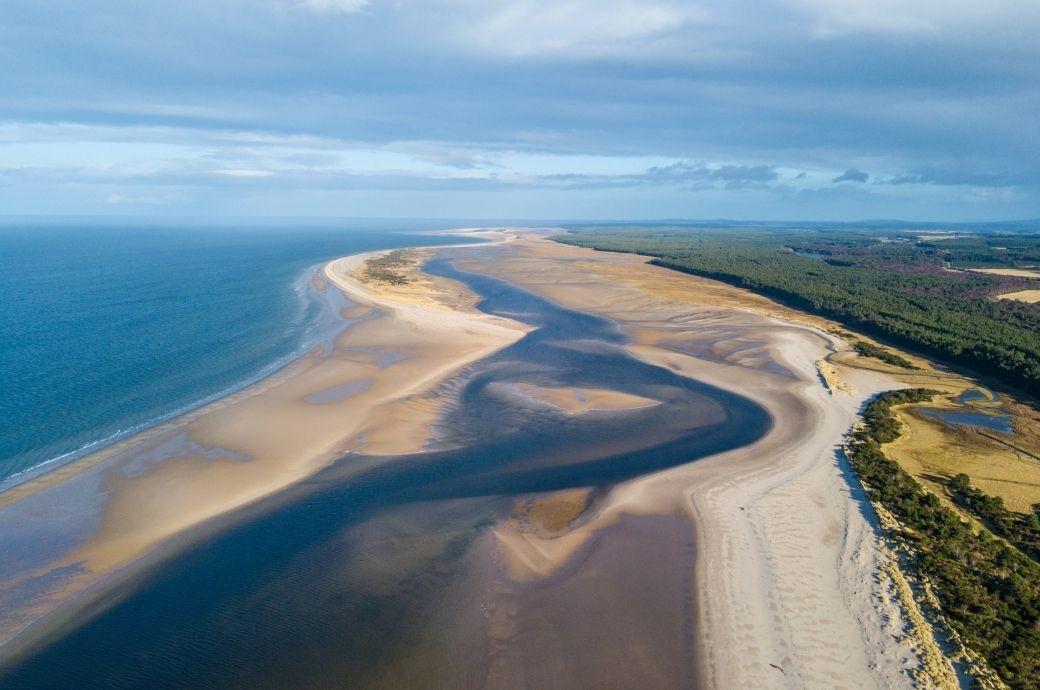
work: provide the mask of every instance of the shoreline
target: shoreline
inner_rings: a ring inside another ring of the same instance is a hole
[[[351,320],[338,313],[346,306],[323,304],[318,320],[330,320],[322,328],[318,323],[309,326],[319,326],[317,332],[308,334],[292,351],[260,366],[251,374],[219,391],[207,394],[171,410],[117,431],[103,438],[91,440],[80,447],[42,461],[0,479],[0,506],[5,493],[26,483],[40,478],[67,465],[97,454],[106,452],[122,442],[131,441],[142,434],[157,430],[207,406],[240,393],[278,374],[332,340],[350,325]],[[313,282],[315,278],[324,276],[327,265],[346,257],[338,257],[311,265],[302,271],[292,283],[297,293],[301,288],[310,294],[303,295],[302,299],[325,302],[322,292]],[[419,235],[458,236],[478,236],[496,232],[498,229],[473,227],[447,230],[415,231]],[[433,248],[478,246],[484,242],[450,245],[423,245],[404,248],[409,250]],[[392,248],[349,255],[369,257],[392,251]]]
[[[155,510],[156,493],[189,481],[193,492],[235,486],[243,467],[266,466],[259,434],[271,434],[264,424],[294,425],[297,437],[321,430],[322,408],[335,408],[336,443],[304,445],[314,460],[292,467],[282,464],[262,490],[206,513],[164,535],[150,532],[147,550],[94,584],[101,589],[134,578],[185,544],[251,516],[250,507],[338,460],[336,476],[348,479],[380,462],[378,456],[417,453],[435,438],[433,424],[450,394],[435,390],[458,370],[521,338],[531,327],[475,310],[474,293],[454,280],[424,273],[418,268],[433,252],[449,251],[460,269],[505,281],[564,308],[609,319],[630,339],[623,347],[641,361],[750,400],[768,412],[773,425],[753,443],[598,488],[528,494],[511,517],[493,520],[465,558],[468,566],[450,592],[459,610],[435,610],[438,616],[459,615],[479,627],[449,635],[445,655],[458,636],[488,634],[489,667],[502,682],[525,672],[523,650],[542,650],[546,664],[566,653],[541,645],[547,634],[581,657],[565,670],[591,669],[597,655],[572,643],[588,633],[588,619],[662,638],[651,611],[678,610],[690,648],[655,652],[685,670],[656,672],[709,687],[806,685],[904,687],[924,665],[922,648],[909,636],[908,611],[890,571],[894,566],[872,508],[840,448],[870,397],[927,375],[953,388],[961,380],[941,371],[902,373],[858,359],[824,319],[792,310],[739,288],[649,265],[644,257],[572,248],[535,235],[497,232],[498,243],[410,249],[406,280],[380,282],[361,271],[366,261],[391,250],[340,257],[323,265],[322,278],[355,303],[356,320],[336,344],[335,365],[309,361],[289,381],[271,385],[294,388],[284,401],[271,391],[270,409],[242,401],[242,410],[193,426],[189,440],[201,459],[167,471],[170,458],[142,467],[141,479],[106,485],[123,519]],[[563,414],[623,414],[646,407],[646,400],[606,388],[520,387],[510,392]],[[94,527],[101,540],[73,552],[90,563],[117,558],[138,541]],[[642,576],[656,578],[653,593],[613,603],[609,617],[600,594],[634,586]],[[46,621],[54,627],[91,609],[85,597]],[[10,652],[47,634],[43,623],[0,650]],[[633,559],[679,569],[636,574],[624,565]],[[212,474],[205,461],[221,465],[227,474]],[[158,524],[170,520],[184,516],[168,510]],[[635,668],[613,670],[623,679]],[[532,528],[531,515],[548,521]],[[384,368],[381,353],[394,355]]]
[[[211,404],[235,395],[278,374],[322,345],[322,341],[329,337],[328,330],[335,330],[333,337],[349,326],[332,305],[325,305],[326,312],[318,318],[325,319],[331,316],[340,319],[341,323],[327,324],[323,332],[312,334],[310,341],[304,341],[291,352],[261,366],[252,374],[220,391],[205,395],[193,401],[100,439],[91,441],[79,448],[72,450],[19,471],[0,480],[0,506],[6,492],[89,456],[111,450],[113,446],[164,426]],[[304,299],[320,300],[320,292],[311,284],[311,280],[320,273],[324,266],[324,262],[309,266],[293,281],[293,285],[301,285],[310,292]]]
[[[332,339],[334,352],[319,354],[320,342],[268,375],[233,392],[43,472],[0,492],[0,535],[15,549],[27,549],[36,537],[50,545],[37,553],[25,551],[0,574],[6,591],[0,591],[0,653],[5,657],[48,635],[68,612],[89,609],[96,597],[124,578],[131,578],[201,534],[219,529],[224,518],[309,476],[343,454],[360,451],[413,452],[425,440],[436,403],[417,416],[404,411],[452,371],[520,337],[523,331],[511,323],[463,314],[451,326],[467,325],[469,341],[464,342],[448,328],[418,330],[422,311],[434,305],[407,305],[412,323],[394,316],[394,301],[336,275],[332,267],[341,264],[343,257],[324,263],[320,275],[332,278],[336,291],[354,304]],[[319,396],[339,381],[361,380],[372,379],[369,390],[327,400]],[[409,433],[377,432],[402,415],[414,418]],[[399,360],[384,365],[378,353],[405,350]],[[342,409],[351,410],[353,424],[342,425]],[[58,495],[75,495],[77,505],[65,505]],[[392,251],[363,252],[363,258]]]

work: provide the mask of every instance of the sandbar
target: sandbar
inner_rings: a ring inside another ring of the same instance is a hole
[[[528,327],[476,311],[465,288],[447,281],[418,278],[404,288],[390,291],[356,273],[366,261],[381,254],[376,252],[331,261],[312,282],[321,289],[339,289],[350,301],[350,322],[327,353],[316,349],[261,382],[0,494],[0,541],[6,544],[0,592],[0,656],[10,656],[53,628],[63,609],[86,604],[83,600],[107,590],[117,575],[125,576],[148,555],[201,526],[311,475],[335,460],[364,469],[373,457],[419,451],[428,440],[443,401],[436,391],[437,384],[462,367],[518,340]],[[481,233],[484,239],[507,240],[501,233]]]

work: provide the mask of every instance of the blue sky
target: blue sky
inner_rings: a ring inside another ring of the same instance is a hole
[[[170,2],[6,0],[0,4],[0,206],[6,214],[88,214],[286,216],[397,216],[471,218],[654,218],[982,220],[1040,217],[1040,7],[1038,0],[709,0],[702,2],[611,0],[214,0]]]

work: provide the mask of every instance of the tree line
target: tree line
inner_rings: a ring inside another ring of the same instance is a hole
[[[823,234],[808,242],[804,234],[794,235],[746,231],[651,234],[628,230],[629,234],[585,232],[560,237],[561,242],[603,250],[631,252],[651,256],[655,265],[718,280],[763,294],[789,306],[831,318],[860,331],[935,358],[989,375],[1040,398],[1040,305],[992,299],[994,293],[1023,285],[1022,279],[944,270],[940,253],[926,243],[900,243],[873,239],[839,242]],[[807,250],[822,250],[806,257]]]
[[[904,528],[896,534],[917,561],[917,569],[932,582],[946,618],[968,646],[983,655],[1002,679],[1014,688],[1040,688],[1040,566],[1017,549],[981,530],[977,532],[883,453],[882,446],[900,435],[900,423],[891,412],[892,405],[929,402],[936,392],[925,389],[910,389],[883,393],[866,407],[863,426],[853,434],[846,454],[872,500],[887,509]],[[957,480],[957,492],[962,490],[962,480]]]

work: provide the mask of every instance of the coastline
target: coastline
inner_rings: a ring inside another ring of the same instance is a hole
[[[449,598],[457,609],[438,609],[436,620],[460,616],[476,627],[447,638],[488,646],[484,683],[494,685],[522,677],[547,681],[522,661],[541,654],[550,669],[573,654],[565,684],[580,687],[592,677],[620,679],[651,671],[662,684],[678,679],[704,687],[815,685],[908,686],[926,651],[912,638],[898,583],[883,574],[895,567],[881,539],[877,519],[841,453],[842,442],[869,396],[939,372],[907,374],[860,362],[825,319],[805,315],[740,289],[649,265],[644,257],[571,248],[528,233],[498,233],[499,244],[410,249],[404,284],[365,279],[365,262],[390,250],[342,257],[325,264],[322,279],[349,298],[353,321],[327,358],[309,357],[282,380],[193,420],[182,440],[147,441],[136,459],[135,475],[105,477],[105,516],[120,521],[148,516],[128,532],[100,520],[83,543],[47,563],[52,569],[88,563],[96,577],[80,576],[79,591],[117,581],[201,534],[222,528],[231,514],[248,520],[248,506],[314,474],[337,458],[337,475],[349,478],[379,463],[379,456],[415,454],[436,439],[435,423],[454,394],[436,388],[465,366],[515,342],[532,327],[475,310],[476,295],[460,283],[418,270],[436,252],[447,251],[461,270],[500,279],[562,307],[607,318],[627,336],[626,350],[641,361],[749,399],[769,413],[774,423],[764,436],[751,444],[598,489],[570,489],[531,496],[477,538]],[[522,386],[500,391],[566,415],[625,414],[648,408],[648,400],[608,389]],[[664,664],[625,665],[625,648],[583,649],[590,619],[602,630],[644,632]],[[65,605],[58,616],[34,626],[19,644],[56,628],[77,609]],[[651,592],[629,600],[605,596],[648,583]],[[655,563],[663,566],[633,572],[624,563]],[[185,516],[184,497],[204,501]],[[279,438],[273,428],[292,428],[295,439]],[[75,599],[75,590],[58,589],[54,598]],[[544,639],[568,640],[550,650]],[[576,668],[601,675],[574,677]],[[672,623],[657,625],[664,610]]]
[[[341,312],[348,306],[343,292],[337,291],[334,296],[340,298],[330,300],[321,281],[327,264],[337,259],[315,263],[303,270],[292,282],[293,289],[303,301],[321,302],[321,312],[315,321],[305,326],[300,341],[292,350],[269,361],[257,363],[252,372],[219,390],[205,393],[194,399],[152,417],[137,421],[104,437],[89,440],[79,447],[55,455],[0,479],[0,506],[4,505],[4,496],[9,491],[88,457],[95,459],[102,454],[113,455],[116,448],[135,442],[144,434],[155,434],[158,430],[172,428],[201,409],[263,384],[268,379],[279,375],[282,370],[293,365],[317,348],[329,349],[333,340],[353,321]],[[417,235],[490,237],[501,240],[494,231],[477,227],[448,230],[418,231]],[[363,252],[351,255],[368,257],[394,250],[390,248]],[[424,245],[406,248],[419,249],[468,245]]]
[[[193,401],[164,413],[154,418],[143,421],[105,437],[88,442],[83,446],[49,459],[0,479],[0,506],[4,505],[3,498],[7,492],[59,469],[68,464],[103,453],[110,453],[123,442],[139,439],[140,435],[168,428],[197,411],[211,404],[233,396],[274,376],[335,336],[349,326],[349,322],[341,317],[339,312],[343,305],[324,305],[322,319],[336,318],[337,323],[326,323],[289,353],[259,366],[255,372],[219,391],[204,395]],[[308,268],[293,282],[306,290],[311,289],[320,294],[307,295],[305,299],[321,299],[320,292],[313,284],[313,278],[320,274],[325,264],[319,263]]]
[[[414,452],[426,441],[439,404],[430,393],[443,376],[521,336],[524,330],[511,322],[462,311],[445,328],[421,328],[423,311],[438,311],[437,300],[447,293],[404,307],[411,320],[397,318],[395,302],[330,269],[339,259],[327,263],[322,273],[352,305],[341,309],[346,325],[334,338],[334,351],[322,353],[317,346],[253,384],[0,492],[0,536],[19,553],[1,572],[5,587],[0,597],[0,652],[12,652],[11,640],[45,635],[52,610],[78,607],[77,597],[98,591],[112,576],[131,577],[144,558],[165,543],[165,550],[194,529],[293,484],[349,452],[388,453]],[[368,389],[315,402],[308,398],[352,381],[369,381]],[[404,418],[411,425],[405,434],[400,427],[386,430]],[[31,554],[29,543],[41,539],[44,547]],[[343,425],[343,411],[349,409],[352,424]],[[388,251],[363,253],[358,261]]]

